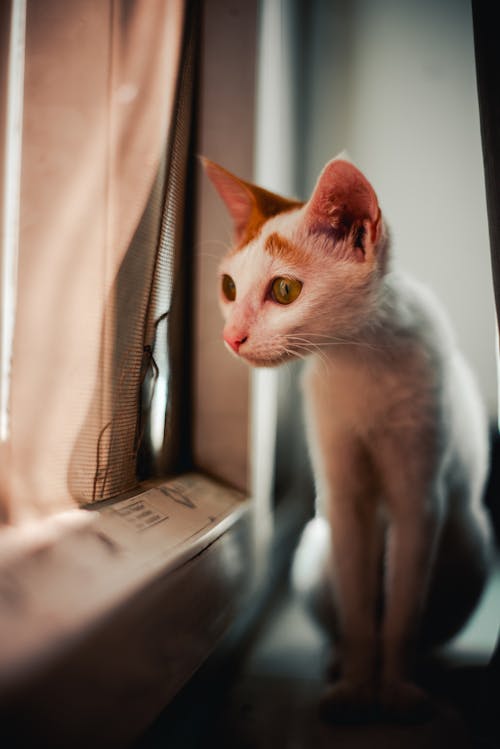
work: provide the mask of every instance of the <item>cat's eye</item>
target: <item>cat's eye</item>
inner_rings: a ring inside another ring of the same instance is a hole
[[[271,288],[271,295],[274,301],[283,305],[287,305],[296,300],[300,293],[302,288],[302,282],[296,279],[287,277],[278,277],[273,282]]]
[[[236,298],[236,285],[230,275],[224,274],[222,277],[222,291],[224,296],[227,301],[234,301]]]

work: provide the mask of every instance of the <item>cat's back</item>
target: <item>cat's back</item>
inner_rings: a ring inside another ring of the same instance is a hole
[[[458,343],[448,314],[433,292],[425,285],[407,276],[397,276],[388,279],[390,284],[397,284],[400,302],[399,313],[403,308],[406,319],[404,323],[409,337],[415,339],[415,345],[421,348],[429,362],[429,376],[434,382],[439,409],[443,414],[449,432],[448,436],[454,445],[464,463],[468,463],[467,456],[472,456],[483,464],[487,464],[487,419],[486,412],[475,376]]]

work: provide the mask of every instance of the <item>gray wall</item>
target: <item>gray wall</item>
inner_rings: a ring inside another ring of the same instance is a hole
[[[299,25],[302,56],[299,109],[301,125],[299,193],[308,196],[324,163],[344,148],[372,182],[393,235],[394,266],[406,269],[432,287],[451,314],[461,344],[475,371],[492,418],[496,417],[495,325],[481,151],[470,2],[466,0],[312,0],[302,10],[303,16]]]

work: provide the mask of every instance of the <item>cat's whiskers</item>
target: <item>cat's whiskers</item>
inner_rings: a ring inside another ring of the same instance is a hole
[[[382,347],[374,345],[366,341],[351,339],[342,339],[337,337],[333,337],[327,334],[317,333],[313,331],[302,331],[302,337],[310,343],[315,343],[319,346],[326,347],[337,345],[351,346],[356,347],[365,347],[375,351],[381,350]],[[311,340],[313,337],[320,340],[315,341]],[[295,334],[286,334],[290,336]]]
[[[282,351],[295,359],[305,360],[306,356],[296,350],[283,346]]]
[[[309,339],[307,336],[300,336],[291,334],[287,334],[287,340],[291,343],[293,343],[300,347],[304,348],[312,352],[312,351],[316,352],[325,356],[324,352],[320,350],[330,345],[332,346],[338,344],[336,342],[328,343],[318,343]]]
[[[319,346],[309,341],[305,338],[291,334],[287,334],[286,338],[293,348],[288,350],[293,351],[293,355],[305,361],[306,355],[316,355],[321,363],[324,370],[326,372],[328,368],[328,360],[324,351],[323,352]]]

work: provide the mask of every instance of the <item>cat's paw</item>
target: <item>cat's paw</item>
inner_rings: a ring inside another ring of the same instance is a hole
[[[375,718],[376,710],[376,696],[373,684],[369,682],[355,683],[345,679],[341,679],[334,684],[328,686],[323,693],[320,703],[320,711],[321,717],[328,721],[338,723],[363,723],[371,721]]]
[[[433,703],[429,695],[415,684],[409,681],[391,681],[382,684],[379,694],[379,700],[383,715],[390,720],[407,723],[422,722],[431,719],[435,711]]]

